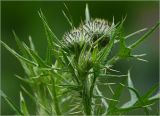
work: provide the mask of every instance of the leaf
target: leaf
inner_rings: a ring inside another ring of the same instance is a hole
[[[19,60],[27,63],[28,64],[32,65],[33,66],[37,66],[37,64],[27,59],[20,55],[12,49],[6,44],[4,42],[0,41],[3,46],[10,52]]]
[[[48,114],[50,114],[50,110],[49,112],[48,109],[42,104],[41,104],[39,100],[34,97],[31,93],[22,86],[21,85],[22,90],[32,99],[35,103],[40,105],[40,107],[44,109]]]
[[[14,76],[16,77],[24,82],[28,83],[32,83],[31,80],[26,79],[21,77],[17,75]]]
[[[64,16],[67,20],[69,24],[73,29],[74,27],[72,23],[64,11],[62,9],[62,12]]]
[[[160,23],[158,22],[156,25],[149,30],[140,38],[134,43],[128,47],[132,48],[135,48],[136,47],[150,35],[158,28]]]
[[[48,44],[47,53],[48,53],[46,57],[46,60],[48,64],[51,64],[52,62],[52,58],[53,60],[52,53],[56,59],[59,59],[58,55],[59,57],[58,52],[60,50],[56,50],[61,46],[63,46],[63,45],[60,41],[52,31],[49,26],[44,15],[41,10],[38,12],[38,13],[42,21],[44,26],[45,32],[47,39]]]
[[[143,104],[146,104],[146,105],[154,103],[155,101],[159,99],[157,98],[156,97],[158,97],[158,96],[155,96],[155,99],[149,99],[153,97],[150,97],[158,89],[158,84],[155,84],[146,94],[141,97],[141,100],[143,100]],[[138,101],[136,102],[136,105],[142,104],[142,102],[141,101]],[[154,98],[154,97],[153,98]]]
[[[102,115],[106,115],[107,113],[108,105],[107,101],[103,98],[101,98],[101,100],[103,104],[105,107],[105,113]],[[103,96],[101,92],[99,90],[96,84],[95,88],[97,92],[97,93],[99,96]]]
[[[151,105],[147,105],[145,106],[134,106],[126,108],[122,108],[118,109],[120,108],[115,109],[115,114],[117,112],[121,114],[123,114],[137,109],[145,108],[150,106]]]
[[[23,57],[28,59],[28,61],[30,57],[28,53],[24,47],[23,45],[23,41],[22,43],[19,38],[14,31],[13,32],[15,39],[20,51],[21,52]],[[27,75],[30,75],[33,69],[32,70],[32,66],[31,66],[27,64],[25,64],[27,63],[22,61],[24,60],[20,60],[21,64],[25,71]],[[31,44],[31,38],[29,38],[30,42]],[[32,44],[32,49],[34,49],[33,46]]]
[[[73,115],[77,109],[78,111],[80,107],[80,105],[75,105],[74,107],[69,109],[69,111],[66,111],[68,112],[64,114],[71,114],[72,113]],[[73,113],[73,112],[74,112],[74,113]]]
[[[86,4],[85,12],[85,16],[86,20],[85,19],[86,23],[90,21],[90,14],[88,6],[88,4]]]
[[[29,115],[28,109],[27,108],[26,103],[23,97],[22,92],[20,92],[20,104],[21,110],[23,113],[23,114],[27,116],[28,115]]]
[[[50,78],[52,79],[52,91],[54,104],[55,110],[57,115],[61,115],[61,111],[59,105],[59,100],[57,96],[56,85],[55,87],[55,82],[54,78]]]
[[[127,39],[142,32],[147,30],[147,28],[142,28],[144,29],[141,29],[126,36],[123,38]],[[120,42],[121,41],[117,40],[116,39],[115,44]]]
[[[63,80],[63,84],[64,82],[68,84],[70,83],[65,77],[60,75],[60,74],[55,71],[52,71],[53,75],[57,77],[57,79]]]
[[[140,33],[147,30],[147,28],[142,28],[144,29],[141,29],[128,35],[124,37],[126,38],[124,39],[127,39],[131,37]]]
[[[111,99],[114,99],[119,100],[120,97],[123,89],[125,87],[123,86],[120,84],[119,84],[115,91],[115,93],[112,97]],[[115,111],[116,106],[118,103],[118,101],[110,101],[109,104],[108,110],[108,114],[114,114],[114,109]],[[126,79],[127,78],[123,79],[122,83],[125,83]]]
[[[64,16],[67,20],[69,24],[71,27],[72,28],[74,28],[74,24],[71,13],[70,12],[66,4],[64,2],[64,4],[66,11],[66,12],[62,10],[62,12]]]
[[[0,94],[3,99],[4,97],[4,99],[8,104],[16,113],[18,115],[23,115],[23,114],[20,110],[12,101],[13,100],[11,100],[4,94],[2,90],[0,90]]]
[[[158,93],[153,96],[149,98],[149,100],[153,100],[160,99],[160,92]]]
[[[108,44],[109,45],[106,45],[104,49],[102,49],[98,55],[96,56],[98,56],[97,60],[98,62],[102,62],[102,61],[106,60],[106,59],[111,51],[112,47],[113,46],[115,37],[111,37],[111,39]]]
[[[95,62],[97,57],[98,52],[98,48],[99,47],[95,46],[92,53],[92,58],[93,64]]]
[[[99,77],[110,78],[116,77],[114,78],[121,77],[126,77],[128,75],[118,75],[106,74],[99,74]]]
[[[73,81],[75,81],[79,84],[80,83],[78,77],[76,73],[74,64],[73,63],[73,58],[68,57],[66,53],[62,52],[63,57],[65,61],[65,63],[69,63],[67,64],[66,64],[68,68],[73,75]]]
[[[35,48],[34,44],[32,40],[31,36],[29,36],[29,41],[31,50],[36,51]]]
[[[148,116],[149,112],[149,111],[147,107],[144,107],[145,105],[144,101],[135,88],[130,87],[126,87],[129,89],[134,92],[138,99],[136,103],[135,102],[134,106],[139,106],[144,108],[144,111]],[[125,85],[121,84],[121,85],[125,87]],[[122,107],[122,109],[123,109],[123,108]],[[124,109],[125,109],[125,108],[124,107]]]
[[[123,27],[124,19],[118,28],[120,43],[120,49],[118,53],[119,54],[117,54],[120,59],[127,58],[131,56],[131,48],[127,47],[125,40],[124,33],[122,29],[123,29]]]
[[[81,113],[83,111],[79,111],[75,112],[69,113],[69,115],[77,115]]]
[[[13,34],[15,38],[17,44],[19,48],[19,49],[25,58],[28,58],[28,56],[25,49],[24,48],[22,44],[22,43],[19,38],[13,30]]]
[[[111,38],[108,44],[109,45],[104,46],[106,47],[100,51],[97,56],[99,57],[97,58],[99,62],[100,61],[102,60],[102,61],[106,60],[107,57],[111,51],[112,48],[116,37],[118,36],[116,35],[120,33],[121,34],[122,27],[125,19],[123,20],[122,21],[120,24],[118,22],[115,26],[113,22],[113,26],[110,31],[111,31]],[[113,31],[111,30],[114,28],[117,27],[117,29]],[[101,39],[101,37],[97,40],[96,41],[94,44]],[[123,40],[120,40],[120,42],[124,44]]]
[[[122,106],[120,107],[123,108],[127,108],[134,105],[138,99],[136,94],[134,94],[136,93],[131,90],[129,90],[130,96],[131,97],[130,101],[126,103]],[[132,82],[130,74],[130,71],[128,71],[128,87],[134,88],[133,82]]]
[[[24,43],[23,44],[23,45],[28,54],[38,65],[39,66],[44,68],[48,68],[49,66],[48,67],[45,63],[36,52],[32,50]]]
[[[80,86],[76,85],[71,85],[67,84],[69,85],[65,84],[67,85],[62,84],[57,86],[68,88],[67,89],[78,91],[81,91],[82,90],[82,86],[78,85]]]
[[[158,89],[159,85],[157,84],[156,84],[151,88],[150,89],[142,98],[145,100],[149,98],[149,96],[150,98],[152,94]]]

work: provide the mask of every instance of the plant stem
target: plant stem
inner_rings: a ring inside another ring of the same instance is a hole
[[[55,82],[54,78],[52,78],[53,86],[52,90],[53,94],[54,104],[56,113],[58,114],[56,115],[61,115],[61,114],[58,102],[56,90],[55,86]]]
[[[96,76],[94,76],[91,87],[90,88],[90,96],[92,102],[92,100],[93,92],[96,80]]]
[[[83,85],[82,95],[83,105],[85,114],[87,115],[91,115],[91,100],[89,92],[90,93],[89,91],[87,78],[81,83],[83,83],[82,87]]]

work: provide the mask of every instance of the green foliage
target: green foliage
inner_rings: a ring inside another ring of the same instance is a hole
[[[20,53],[18,53],[3,42],[1,40],[1,44],[19,60],[22,65],[24,69],[26,74],[25,78],[17,75],[15,76],[29,85],[32,90],[32,94],[26,89],[22,85],[22,90],[35,102],[36,106],[36,114],[39,115],[122,115],[126,114],[131,111],[139,108],[143,109],[145,114],[149,114],[149,110],[154,103],[159,99],[159,94],[153,95],[158,89],[158,85],[156,85],[152,88],[144,95],[140,96],[133,83],[129,70],[127,75],[113,74],[111,72],[120,72],[112,69],[113,66],[118,60],[132,58],[130,57],[140,60],[144,60],[139,57],[145,55],[133,55],[132,53],[133,49],[139,45],[143,41],[154,31],[159,27],[159,23],[155,26],[147,31],[144,35],[135,42],[129,46],[127,46],[125,40],[141,32],[146,30],[146,28],[135,32],[127,36],[124,35],[123,26],[125,19],[114,25],[114,18],[111,25],[107,24],[103,24],[107,22],[103,20],[96,20],[91,23],[99,29],[95,31],[91,26],[87,31],[81,26],[77,28],[80,31],[76,32],[72,32],[68,36],[68,38],[64,38],[61,40],[55,35],[49,26],[45,17],[41,10],[38,13],[43,23],[46,36],[46,39],[48,44],[46,53],[47,53],[45,60],[41,58],[36,50],[33,42],[30,36],[29,39],[29,46],[22,42],[20,40],[17,35],[13,32],[16,41],[20,51]],[[9,104],[16,114],[25,115],[29,115],[28,107],[22,94],[20,91],[20,108],[13,104],[11,100],[1,91],[1,95],[5,100]],[[121,95],[124,88],[125,88],[129,91],[130,97],[129,101],[120,106],[119,105]],[[66,5],[65,4],[66,12],[64,11],[62,12],[69,23],[72,29],[74,28],[72,18]],[[101,92],[100,86],[105,87],[106,84],[109,89],[113,95],[111,96],[105,96],[103,92]],[[85,14],[86,18],[84,24],[87,25],[92,20],[89,13],[88,5],[86,5]],[[120,47],[119,50],[113,57],[109,59],[109,56],[112,51],[112,48],[118,43]],[[120,83],[109,83],[108,80],[112,79],[120,79]],[[103,46],[101,42],[106,40],[110,41]],[[74,37],[77,38],[78,36],[79,43],[75,43]],[[103,78],[108,81],[100,82],[101,78]],[[66,43],[65,44],[64,39],[66,39]],[[72,44],[66,44],[67,42]]]

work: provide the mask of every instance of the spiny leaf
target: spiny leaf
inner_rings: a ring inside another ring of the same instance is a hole
[[[40,57],[41,56],[37,56],[39,55],[34,51],[29,48],[26,44],[23,44],[24,47],[32,59],[41,67],[47,68],[48,67],[45,63]]]
[[[118,37],[120,40],[120,49],[117,55],[120,59],[127,58],[131,56],[131,49],[128,47],[127,47],[124,36],[123,27],[124,20],[123,19],[117,30],[119,34],[118,33],[119,36]]]
[[[158,22],[155,26],[148,31],[139,39],[134,43],[128,47],[132,48],[135,48],[136,47],[149,36],[158,28],[160,23]]]
[[[145,102],[144,101],[135,88],[134,88],[127,86],[128,89],[134,92],[137,98],[138,98],[136,104],[135,102],[134,106],[138,106],[137,105],[142,107],[145,106]],[[149,111],[147,107],[144,107],[144,111],[148,116],[149,112]],[[121,85],[125,87],[125,85],[121,84]]]
[[[98,48],[99,47],[95,46],[92,53],[92,58],[93,64],[95,62],[97,57],[98,52]]]
[[[71,27],[72,28],[74,28],[74,24],[72,16],[69,10],[69,9],[65,3],[64,4],[66,10],[66,14],[62,9],[63,16],[64,15]]]
[[[68,85],[60,84],[62,85],[57,85],[63,87],[64,87],[71,90],[80,91],[82,90],[82,86],[74,85]]]
[[[106,74],[99,74],[99,77],[110,78],[116,77],[114,78],[121,77],[126,77],[128,75],[118,75]]]
[[[33,66],[37,66],[37,64],[27,59],[20,55],[12,49],[6,44],[4,42],[0,41],[3,46],[17,58],[19,59],[17,60],[20,60],[21,62],[21,60],[27,63],[28,64],[32,65]]]
[[[4,99],[9,105],[16,113],[18,115],[23,115],[23,114],[20,110],[12,101],[13,100],[11,100],[4,94],[2,90],[0,90],[0,94],[3,99],[4,97]]]
[[[66,114],[69,114],[75,112],[77,110],[79,110],[80,106],[81,105],[75,105],[73,108],[69,109],[69,112],[68,110]]]
[[[136,93],[131,90],[129,90],[130,96],[131,97],[130,101],[126,103],[122,106],[120,107],[123,108],[127,108],[133,105],[134,103],[135,105],[135,103],[138,99],[136,94],[134,94]],[[133,82],[132,82],[130,74],[130,71],[128,71],[128,87],[134,88]]]
[[[13,32],[14,36],[17,44],[19,48],[19,49],[21,52],[24,58],[27,58],[29,61],[30,56],[26,50],[23,45],[23,41],[22,43],[19,38],[13,30]],[[24,62],[22,61],[24,60],[20,60],[21,64],[24,69],[26,73],[26,74],[31,75],[32,69],[33,71],[32,66],[29,65]],[[30,42],[30,44],[31,44],[31,38],[29,38]],[[34,49],[34,46],[33,48],[34,45],[31,45],[33,47],[30,48]]]
[[[17,44],[19,48],[19,49],[25,58],[28,58],[28,56],[22,44],[22,43],[19,38],[16,34],[14,30],[13,33],[13,34],[15,38]]]
[[[109,101],[113,101],[120,102],[117,100],[113,99],[102,96],[94,95],[93,98],[103,98]]]
[[[122,20],[116,30],[116,34],[118,35],[118,39],[120,40],[120,49],[125,47],[126,46],[124,38],[123,26],[125,19],[126,18],[122,19]]]
[[[32,99],[35,103],[40,105],[40,107],[44,109],[48,114],[50,114],[50,110],[49,112],[48,110],[44,105],[40,103],[40,101],[35,98],[32,94],[21,85],[22,90]]]
[[[63,46],[63,45],[53,32],[51,30],[48,24],[44,15],[41,10],[38,12],[38,13],[42,21],[44,26],[45,32],[47,38],[48,44],[47,53],[46,60],[48,64],[51,64],[52,62],[53,57],[52,54],[54,54],[54,56],[57,60],[58,58],[59,60],[58,53],[56,50],[60,47],[58,47],[59,45]]]
[[[79,85],[79,80],[75,71],[75,67],[72,60],[73,58],[68,57],[66,53],[62,52],[64,60],[66,61],[64,62],[68,64],[66,64],[69,70],[70,70],[74,77],[73,76],[73,81],[76,81]]]
[[[77,115],[83,111],[78,111],[76,112],[69,113],[69,115],[76,115],[77,113]]]
[[[30,51],[30,52],[32,55],[36,60],[37,64],[39,64],[40,67],[50,67],[46,65],[44,61],[39,57],[41,56],[38,56],[38,54],[31,50]]]
[[[142,32],[147,30],[147,28],[142,28],[144,29],[141,29],[126,36],[123,38],[127,39]],[[114,42],[115,44],[120,42],[121,41],[117,40]]]
[[[153,100],[160,99],[160,92],[159,92],[153,96],[149,98],[149,100]]]
[[[143,106],[135,106],[124,108],[117,108],[116,107],[115,112],[120,112],[118,113],[123,114],[137,109],[140,109],[149,107],[151,105],[145,105]]]
[[[22,92],[20,92],[20,104],[21,110],[23,113],[23,114],[27,116],[28,115],[29,115],[28,109],[27,108],[26,103],[23,97]]]
[[[26,79],[21,77],[17,75],[14,76],[16,77],[24,82],[31,83],[32,83],[31,80]]]
[[[159,86],[160,85],[156,84],[151,88],[150,89],[145,95],[143,95],[142,99],[146,100],[147,99],[150,97],[151,97],[151,96],[158,88]]]
[[[98,62],[102,62],[102,61],[106,60],[106,59],[111,51],[112,47],[113,46],[115,37],[111,38],[111,39],[108,44],[109,45],[106,45],[104,49],[97,55],[100,57],[97,58]]]
[[[57,37],[52,31],[50,28],[47,22],[47,21],[43,13],[41,10],[38,12],[41,19],[44,25],[44,27],[46,30],[45,30],[46,31],[46,35],[48,40],[47,41],[49,42],[49,45],[52,45],[52,46],[56,45],[57,46],[58,44],[63,45]],[[56,42],[55,44],[54,42]],[[57,45],[56,45],[57,44]]]
[[[124,37],[126,38],[124,39],[127,39],[131,37],[140,33],[147,30],[147,28],[142,28],[144,29],[141,29],[128,35]]]
[[[88,4],[86,4],[85,12],[85,16],[86,20],[85,19],[86,23],[90,21],[90,14],[88,6]]]
[[[105,111],[104,115],[108,114],[107,113],[108,105],[107,101],[103,98],[101,98],[101,100],[103,104],[105,107]],[[97,86],[95,86],[95,88],[97,92],[97,93],[99,96],[103,96],[101,92],[99,90]]]
[[[121,32],[123,25],[125,19],[123,20],[122,21],[119,25],[119,23],[116,24],[114,28],[117,27],[115,31],[112,31],[111,29],[111,39],[104,49],[102,49],[98,55],[99,57],[96,59],[105,60],[106,60],[106,58],[109,54],[113,46],[115,39],[117,36],[117,34],[120,34],[121,36]],[[121,38],[120,36],[120,43],[121,47],[124,47],[124,43],[122,39]]]
[[[60,79],[64,82],[68,84],[69,84],[69,82],[66,78],[62,76],[58,73],[56,71],[52,71],[53,75],[57,77],[57,79]]]
[[[117,99],[118,100],[120,98],[122,91],[124,87],[122,85],[118,85],[117,89],[116,87],[115,93],[112,97],[112,99]],[[115,111],[116,105],[119,103],[117,101],[110,101],[109,103],[108,114],[114,114],[114,109]],[[127,78],[123,79],[122,83],[125,83],[126,79]]]
[[[29,36],[29,40],[31,51],[32,49],[35,53],[35,50],[36,52],[34,44],[32,40],[31,36]]]
[[[64,11],[62,9],[62,12],[65,18],[66,18],[68,22],[71,27],[71,28],[75,28],[74,27],[72,23]]]
[[[54,104],[55,110],[57,115],[61,115],[61,111],[59,105],[59,99],[57,97],[57,93],[55,83],[55,79],[54,78],[50,78],[52,79],[52,85],[53,83],[52,90],[54,102]],[[53,76],[53,75],[52,74],[52,76]]]

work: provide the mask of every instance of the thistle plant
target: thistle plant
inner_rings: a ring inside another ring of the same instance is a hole
[[[43,23],[47,41],[48,42],[46,59],[41,58],[36,50],[31,37],[29,37],[29,46],[20,41],[19,37],[13,31],[13,33],[21,54],[12,49],[5,43],[1,41],[1,44],[19,60],[25,72],[25,76],[20,76],[16,75],[17,78],[27,83],[32,91],[27,90],[23,85],[21,86],[22,90],[20,93],[20,106],[15,105],[1,90],[1,95],[16,113],[20,115],[30,115],[30,111],[28,111],[28,107],[24,98],[23,99],[24,94],[29,96],[34,101],[36,108],[35,115],[105,115],[124,115],[136,109],[143,109],[145,114],[149,114],[152,105],[154,105],[159,99],[159,93],[152,95],[158,90],[158,84],[154,85],[147,93],[141,96],[133,85],[129,69],[128,73],[123,75],[116,71],[113,67],[116,62],[122,59],[126,60],[131,58],[144,61],[141,57],[145,54],[137,55],[132,54],[132,51],[146,39],[151,34],[159,27],[159,23],[158,23],[150,29],[135,42],[130,45],[126,45],[126,39],[139,33],[147,29],[142,29],[126,36],[124,32],[123,26],[125,19],[115,24],[114,19],[110,22],[104,19],[94,18],[96,19],[91,18],[89,12],[88,5],[86,5],[85,14],[86,19],[78,27],[74,27],[71,17],[64,12],[63,13],[65,17],[71,26],[71,30],[66,32],[62,37],[62,39],[58,38],[53,32],[49,26],[45,17],[41,10],[38,13]],[[127,89],[130,95],[130,99],[127,103],[119,104],[123,89]],[[100,86],[107,88],[113,94],[110,96],[106,96],[104,92],[100,90]],[[118,51],[113,56],[109,56],[112,51],[113,47],[119,45]],[[116,80],[120,80],[111,83],[109,80]]]

